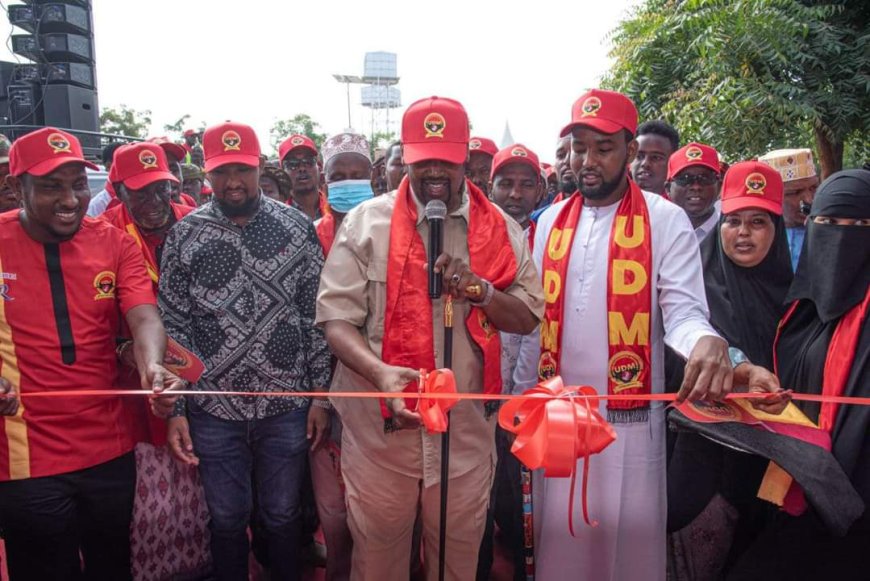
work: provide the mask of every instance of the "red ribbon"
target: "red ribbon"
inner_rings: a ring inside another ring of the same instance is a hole
[[[517,436],[510,451],[529,469],[543,468],[546,477],[571,477],[571,491],[568,516],[570,533],[574,536],[573,519],[573,507],[577,460],[582,458],[584,463],[582,482],[582,508],[585,522],[591,526],[596,526],[597,522],[591,521],[588,514],[587,494],[589,461],[591,455],[599,453],[617,438],[615,430],[598,412],[597,393],[592,387],[586,386],[565,388],[560,376],[555,376],[522,393],[529,398],[510,400],[502,407],[499,416],[499,423],[503,429]]]
[[[442,433],[446,431],[448,426],[447,412],[460,400],[456,398],[439,398],[419,397],[416,410],[421,416],[423,425],[429,433]],[[421,395],[444,394],[456,394],[455,378],[451,369],[437,369],[427,373],[421,369],[418,390]]]

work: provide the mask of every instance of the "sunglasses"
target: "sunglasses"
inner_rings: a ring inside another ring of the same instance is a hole
[[[691,175],[681,175],[674,178],[673,182],[682,187],[690,186],[695,183],[701,186],[710,186],[715,184],[718,180],[718,176],[714,174],[708,174]]]
[[[305,158],[307,159],[292,160],[286,161],[284,164],[285,169],[292,170],[296,170],[302,167],[307,168],[313,168],[316,164],[316,160],[313,158]]]

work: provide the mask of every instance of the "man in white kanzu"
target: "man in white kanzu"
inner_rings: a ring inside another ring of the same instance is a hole
[[[515,375],[519,392],[546,377],[561,375],[566,385],[591,385],[604,394],[643,394],[664,392],[664,342],[688,360],[679,399],[721,398],[731,389],[733,374],[727,344],[709,324],[697,239],[683,210],[656,194],[644,192],[629,178],[628,167],[636,153],[637,110],[624,94],[594,89],[580,97],[572,108],[572,122],[562,130],[562,136],[571,136],[571,164],[580,192],[549,208],[539,220],[534,243],[534,260],[542,277],[545,296],[545,318],[538,333],[524,338]],[[617,431],[617,441],[591,459],[588,488],[589,513],[599,526],[586,527],[580,514],[580,485],[572,491],[569,478],[550,478],[537,480],[535,506],[537,579],[571,579],[664,581],[666,572],[665,406],[641,401],[609,401],[599,405]],[[574,493],[577,513],[574,517],[576,538],[568,530],[569,497]]]

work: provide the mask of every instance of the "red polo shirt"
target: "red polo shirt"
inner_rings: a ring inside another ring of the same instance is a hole
[[[82,389],[109,389],[115,387],[118,371],[114,340],[120,329],[122,315],[135,306],[156,303],[140,251],[132,237],[102,221],[85,218],[80,230],[71,240],[57,244],[40,244],[28,236],[20,225],[18,211],[0,214],[0,343],[0,373],[24,394],[31,392],[59,392]],[[16,416],[0,417],[0,481],[55,475],[87,468],[110,460],[130,451],[135,443],[130,431],[128,414],[119,397],[24,398]]]

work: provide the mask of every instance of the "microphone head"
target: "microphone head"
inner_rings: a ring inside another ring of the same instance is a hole
[[[439,200],[431,200],[426,204],[424,212],[426,219],[430,221],[433,220],[445,220],[447,213],[447,209],[445,203]]]

